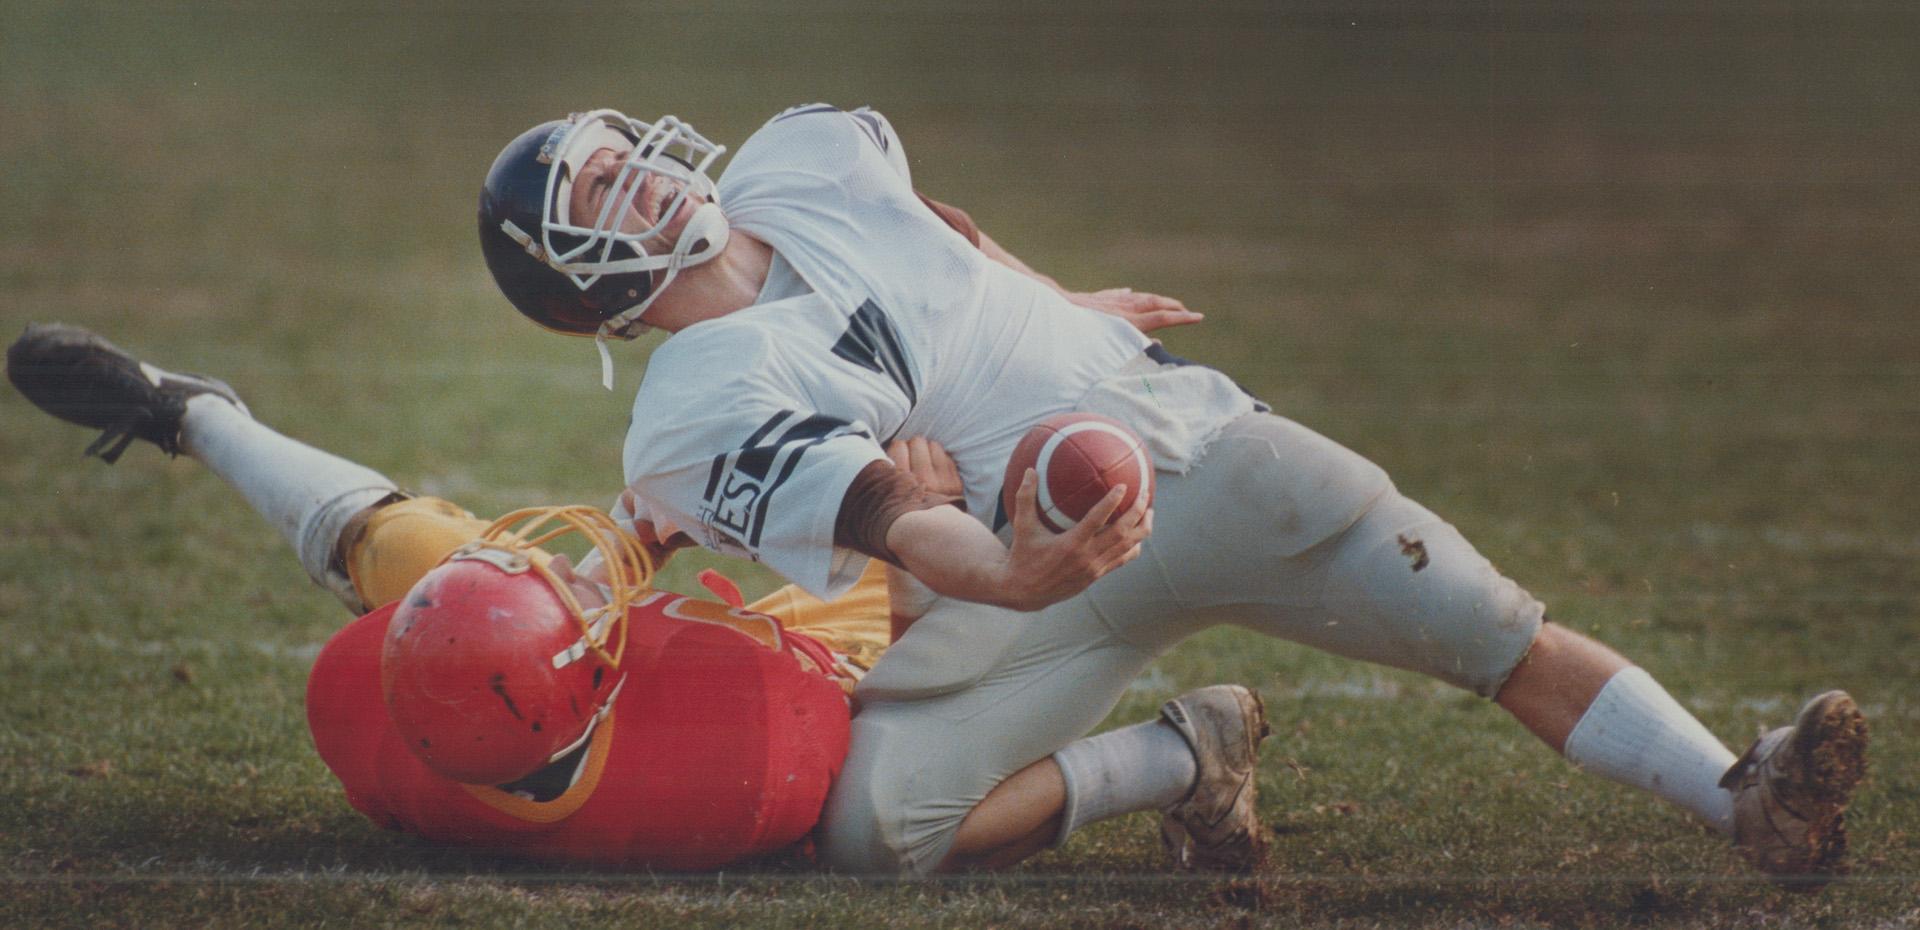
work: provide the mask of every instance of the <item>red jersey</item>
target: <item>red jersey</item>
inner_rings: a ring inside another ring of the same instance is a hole
[[[783,628],[771,617],[659,591],[632,608],[622,669],[629,674],[611,713],[592,734],[573,785],[549,800],[537,801],[493,787],[460,784],[435,773],[411,753],[388,718],[380,685],[380,655],[393,603],[360,618],[334,635],[316,660],[306,692],[309,724],[319,755],[341,782],[352,805],[378,824],[441,842],[577,863],[685,870],[707,869],[781,849],[801,840],[814,826],[848,747],[849,707],[830,653],[816,641]]]

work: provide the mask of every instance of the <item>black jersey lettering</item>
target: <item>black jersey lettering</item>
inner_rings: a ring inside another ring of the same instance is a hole
[[[833,347],[833,354],[868,370],[887,376],[904,394],[910,407],[917,403],[917,394],[907,357],[896,329],[884,311],[870,298],[862,304],[850,318],[847,329]]]
[[[757,552],[775,492],[788,481],[809,449],[842,435],[872,439],[868,431],[847,420],[820,414],[800,415],[797,411],[783,410],[766,419],[739,448],[714,458],[698,516],[707,531],[708,544],[717,551],[758,559]]]
[[[815,104],[801,105],[790,108],[774,118],[773,122],[778,122],[796,116],[824,112],[834,112],[840,109],[830,104],[817,103]]]
[[[862,128],[883,153],[889,151],[890,144],[887,138],[887,134],[883,131],[880,117],[870,110],[860,109],[849,113],[861,126]]]

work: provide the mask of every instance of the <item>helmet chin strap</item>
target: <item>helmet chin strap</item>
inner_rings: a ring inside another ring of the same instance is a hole
[[[631,340],[651,328],[639,320],[650,306],[676,278],[681,269],[702,264],[719,256],[730,240],[730,228],[718,203],[708,202],[698,207],[683,229],[678,241],[662,266],[665,272],[660,282],[642,302],[603,322],[595,335],[595,343],[601,365],[601,383],[606,390],[613,390],[613,363],[605,341],[614,334],[624,340]]]

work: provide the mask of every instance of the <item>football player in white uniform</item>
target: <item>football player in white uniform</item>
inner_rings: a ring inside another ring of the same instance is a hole
[[[764,562],[821,598],[844,592],[870,557],[891,562],[925,587],[908,630],[860,685],[850,758],[829,802],[821,848],[831,864],[858,872],[915,872],[1015,860],[1104,815],[1165,806],[1164,834],[1181,862],[1226,868],[1253,865],[1263,845],[1252,799],[1253,750],[1265,728],[1257,698],[1230,688],[1166,713],[1172,743],[1128,730],[1067,746],[1099,722],[1145,665],[1196,630],[1228,622],[1351,657],[1421,672],[1495,700],[1531,732],[1586,770],[1667,798],[1723,832],[1762,870],[1811,882],[1841,866],[1844,810],[1865,766],[1866,725],[1844,692],[1825,693],[1738,759],[1645,673],[1605,646],[1545,619],[1543,605],[1494,569],[1447,523],[1402,495],[1376,465],[1259,404],[1219,373],[1173,357],[1114,314],[1185,314],[1177,302],[1128,292],[1068,293],[1008,255],[961,213],[916,194],[900,140],[879,113],[814,105],[787,110],[752,135],[716,182],[706,173],[724,151],[672,116],[648,124],[605,109],[538,126],[511,142],[490,169],[479,211],[483,252],[505,295],[536,323],[602,341],[657,327],[673,334],[652,353],[623,454],[635,528],[666,550],[689,542]],[[1149,442],[1159,474],[1154,506],[1112,516],[1117,494],[1074,530],[1052,536],[1033,517],[1031,471],[1012,515],[996,509],[1001,471],[1019,436],[1042,418],[1075,409],[1123,420]],[[951,451],[965,492],[958,500],[926,493],[882,451],[890,439],[922,435]],[[989,795],[1021,803],[976,813]]]

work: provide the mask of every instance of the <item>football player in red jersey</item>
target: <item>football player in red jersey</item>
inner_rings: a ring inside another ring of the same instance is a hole
[[[812,829],[846,752],[851,684],[888,644],[885,576],[876,570],[859,591],[829,607],[803,595],[784,593],[766,602],[779,617],[744,608],[731,584],[716,576],[708,583],[732,603],[704,601],[650,589],[651,568],[666,546],[649,549],[596,509],[572,507],[519,512],[490,524],[439,498],[409,496],[370,469],[290,439],[256,421],[229,387],[213,379],[163,371],[74,326],[32,326],[8,349],[8,377],[33,402],[60,418],[107,431],[89,450],[113,462],[136,437],[205,463],[287,536],[314,578],[360,616],[331,637],[317,659],[307,686],[308,719],[316,747],[355,807],[375,822],[440,842],[585,865],[701,870],[794,847]],[[591,584],[543,547],[560,533],[580,533],[598,556]]]
[[[112,463],[135,438],[205,463],[286,536],[311,576],[360,616],[331,637],[316,661],[307,690],[309,724],[317,749],[354,806],[376,823],[439,842],[586,865],[700,870],[806,845],[847,751],[851,687],[916,615],[913,605],[889,601],[887,576],[876,562],[851,592],[828,605],[791,586],[745,607],[736,587],[712,572],[701,578],[726,604],[649,590],[650,569],[685,540],[630,536],[591,508],[521,511],[489,524],[442,499],[406,495],[378,472],[291,439],[256,421],[228,385],[213,379],[164,371],[79,328],[33,325],[8,349],[8,377],[33,403],[62,419],[106,431],[88,450]],[[1017,778],[975,811],[951,867],[988,867],[1014,863],[1042,847],[1026,825],[1046,792]],[[1197,777],[1190,696],[1169,703],[1168,716],[1074,744],[1096,757],[1120,742],[1164,755],[1164,804],[1190,801]],[[914,439],[889,448],[895,465],[938,494],[958,490],[954,463],[934,444]],[[544,518],[585,536],[596,550],[579,570],[540,548],[553,537],[523,523]],[[483,639],[485,649],[436,651],[422,647],[486,632],[504,609],[516,612],[516,636]],[[1244,689],[1213,688],[1213,698],[1252,700]],[[1250,772],[1253,745],[1226,748]],[[1108,816],[1147,808],[1110,804]]]
[[[811,830],[846,751],[849,688],[859,661],[764,614],[647,589],[648,564],[635,539],[617,530],[604,514],[585,507],[512,513],[430,572],[406,597],[367,614],[333,636],[317,660],[308,685],[308,716],[316,747],[356,808],[376,822],[441,842],[585,864],[687,870],[710,868],[792,847]],[[551,519],[593,540],[612,570],[608,600],[532,544],[532,532]]]

